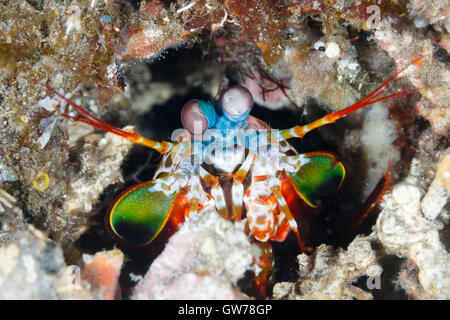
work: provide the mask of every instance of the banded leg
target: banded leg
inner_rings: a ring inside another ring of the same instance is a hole
[[[242,221],[242,206],[243,202],[244,190],[243,182],[252,164],[256,158],[256,155],[251,152],[250,151],[244,162],[238,170],[233,176],[232,195],[232,213],[234,221]]]
[[[197,183],[193,183],[191,186],[190,191],[188,195],[189,211],[187,212],[188,216],[189,217],[190,217],[198,212],[199,204],[199,200],[200,196],[199,195],[201,190],[201,186]]]
[[[298,242],[301,252],[305,252],[310,248],[305,245],[305,244],[301,238],[300,234],[298,230],[297,223],[290,210],[282,194],[279,186],[275,186],[274,188],[273,186],[273,193],[277,200],[282,212],[284,213],[288,222],[290,230],[292,230],[295,234],[297,238]]]
[[[225,198],[223,190],[219,182],[218,178],[214,176],[202,167],[200,165],[199,169],[199,173],[201,177],[211,188],[211,194],[215,200],[216,209],[223,218],[228,219],[228,210],[227,210]]]
[[[207,208],[214,210],[215,205],[213,197],[204,191],[201,185],[200,178],[195,175],[190,178],[188,185],[191,187],[187,195],[189,207],[189,210],[186,211],[186,217],[188,218],[192,216],[192,214],[199,214]]]
[[[297,223],[290,210],[281,192],[277,179],[273,175],[253,176],[253,184],[246,192],[247,215],[249,219],[249,228],[255,238],[260,241],[267,242],[268,240],[283,241],[288,233],[288,229],[292,230],[296,235],[299,245],[301,251],[304,252],[309,249],[304,243],[301,238],[298,230]],[[266,189],[262,186],[266,184],[267,192],[258,192],[252,195],[252,188],[260,183],[264,184],[258,188]],[[264,211],[261,213],[261,206],[264,206]],[[278,214],[278,208],[280,208],[281,213]]]
[[[272,246],[270,241],[264,242],[257,241],[256,243],[261,251],[260,256],[254,259],[255,272],[254,281],[254,285],[255,297],[259,298],[263,298],[267,297],[266,293],[268,285],[270,288],[273,284],[275,274],[275,270]]]

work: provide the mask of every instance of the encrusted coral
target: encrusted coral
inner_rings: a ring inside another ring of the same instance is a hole
[[[409,30],[401,32],[392,29],[389,24],[384,24],[374,32],[374,38],[383,50],[385,50],[394,61],[399,70],[406,66],[409,62],[411,57],[417,58],[423,57],[423,63],[420,67],[410,71],[406,76],[416,88],[424,88],[421,92],[423,96],[416,106],[419,113],[429,120],[436,133],[447,136],[449,131],[450,114],[449,113],[448,102],[450,98],[450,94],[448,89],[450,81],[450,71],[445,68],[444,64],[436,59],[429,59],[434,49],[432,40],[423,37],[413,30]]]
[[[59,112],[67,105],[49,94],[35,81],[47,82],[61,92],[70,95],[79,85],[89,79],[95,83],[98,90],[106,86],[111,88],[118,85],[116,75],[117,69],[115,53],[121,48],[120,31],[124,23],[123,16],[118,13],[122,6],[113,3],[107,4],[100,1],[72,1],[69,5],[58,1],[35,2],[31,1],[0,1],[0,26],[3,31],[0,37],[0,93],[2,110],[1,117],[1,152],[2,162],[10,174],[15,176],[14,188],[18,193],[27,213],[34,218],[35,224],[46,229],[56,238],[64,238],[62,230],[70,229],[72,218],[63,208],[64,199],[70,190],[68,184],[75,168],[70,164],[67,140],[67,133],[63,121],[58,118]],[[107,22],[101,17],[108,17],[112,20]]]
[[[83,255],[84,266],[82,271],[81,280],[89,283],[90,290],[97,293],[103,300],[111,300],[121,297],[119,282],[119,278],[124,259],[124,254],[118,249],[113,249],[113,250],[97,252],[95,255]]]
[[[284,282],[276,284],[273,290],[273,297],[276,299],[289,299],[293,300],[306,299],[373,299],[372,295],[357,287],[351,284],[363,275],[379,276],[382,271],[381,267],[376,263],[376,255],[372,248],[369,240],[358,236],[349,246],[345,251],[341,248],[335,251],[333,247],[323,244],[318,247],[312,255],[301,254],[297,258],[299,266],[299,279],[297,283],[290,283]],[[371,272],[372,269],[377,271],[375,273]]]
[[[241,231],[235,228],[232,223],[223,219],[216,212],[205,212],[197,217],[193,217],[182,226],[176,234],[172,236],[161,255],[154,261],[144,278],[137,284],[132,299],[243,299],[247,297],[234,286],[249,268],[253,260],[254,251],[247,236]]]
[[[0,245],[0,296],[1,300],[18,299],[91,299],[94,297],[86,285],[80,281],[79,266],[66,266],[61,248],[57,244],[46,237],[43,233],[31,226],[29,226],[18,232],[15,237],[16,241],[6,244]]]
[[[448,1],[442,1],[434,0],[430,1],[418,0],[413,0],[408,2],[408,10],[414,19],[415,27],[422,28],[429,24],[436,26],[445,30],[448,32],[450,31],[450,7]]]
[[[420,179],[421,170],[413,168],[409,177],[403,182],[395,186],[392,192],[386,199],[386,206],[377,220],[376,229],[378,238],[389,253],[409,259],[416,268],[412,267],[402,271],[399,278],[400,284],[412,297],[426,299],[450,299],[450,274],[448,268],[450,261],[450,256],[440,239],[439,230],[443,228],[443,221],[448,221],[448,214],[445,208],[449,194],[448,195],[441,182],[443,167],[448,167],[448,154],[442,160],[440,166],[440,172],[428,189],[424,197],[423,192],[417,184],[417,179]],[[413,164],[420,167],[420,162],[416,160]],[[413,282],[414,277],[410,275],[414,273],[418,280]],[[442,220],[437,219],[440,215]]]
[[[73,177],[70,183],[70,187],[72,191],[64,204],[64,210],[70,214],[75,215],[77,210],[82,213],[91,211],[99,196],[108,185],[120,182],[123,182],[121,173],[117,169],[122,162],[124,157],[130,150],[132,146],[131,142],[124,139],[111,133],[107,133],[105,136],[96,134],[91,134],[85,137],[83,147],[79,152],[80,160],[80,171],[78,175]],[[133,127],[127,127],[123,130],[132,132]]]

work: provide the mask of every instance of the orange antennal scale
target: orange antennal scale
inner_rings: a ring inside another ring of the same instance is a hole
[[[129,132],[122,130],[111,125],[101,120],[90,113],[83,108],[73,102],[65,97],[65,96],[46,84],[33,80],[35,82],[43,86],[49,91],[53,93],[62,99],[69,104],[73,106],[79,117],[73,117],[67,114],[59,114],[63,117],[87,124],[94,127],[104,131],[113,133],[126,139],[135,144],[139,144],[153,149],[163,154],[168,152],[173,148],[174,144],[166,141],[158,142],[147,138],[137,133]]]
[[[321,118],[303,126],[296,126],[292,128],[281,130],[281,135],[284,139],[297,138],[302,138],[307,133],[315,129],[328,124],[333,123],[337,120],[344,117],[349,114],[372,104],[398,96],[406,95],[424,88],[418,88],[406,90],[381,97],[379,97],[385,90],[390,82],[412,65],[420,66],[422,57],[415,59],[415,60],[404,68],[396,73],[386,80],[378,87],[365,97],[353,104],[341,110],[328,114]]]

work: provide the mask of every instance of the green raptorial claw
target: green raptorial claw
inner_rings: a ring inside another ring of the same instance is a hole
[[[336,161],[336,157],[333,153],[327,152],[311,152],[303,155],[308,161],[304,164],[295,172],[286,172],[295,186],[298,194],[310,207],[318,207],[326,200],[336,192],[342,184],[345,178],[346,172],[344,165],[340,162]]]
[[[177,191],[167,192],[161,189],[161,185],[154,180],[135,185],[127,190],[118,197],[112,206],[109,212],[109,224],[114,234],[124,240],[141,245],[148,245],[159,234],[169,218],[177,196]]]

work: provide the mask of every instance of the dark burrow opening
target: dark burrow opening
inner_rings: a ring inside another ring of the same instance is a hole
[[[364,200],[361,195],[362,185],[358,166],[363,161],[360,149],[347,154],[340,152],[339,142],[343,140],[350,123],[345,119],[341,119],[337,123],[310,133],[303,139],[294,139],[291,144],[301,153],[324,150],[336,153],[339,160],[345,162],[350,170],[349,179],[337,196],[322,211],[320,215],[311,222],[308,244],[313,247],[326,243],[336,248],[341,247],[345,249],[357,234],[369,235],[377,218],[377,208],[356,231],[350,231],[348,227],[351,212],[357,210]],[[116,243],[104,228],[104,220],[108,207],[117,195],[126,189],[140,182],[151,180],[161,157],[157,152],[140,146],[134,146],[124,161],[121,169],[126,182],[109,186],[105,189],[95,210],[95,214],[91,220],[92,226],[76,243],[76,247],[83,253],[93,254],[98,251],[118,247],[124,252],[126,257],[120,280],[123,298],[128,298],[136,282],[129,275],[144,275],[159,252],[135,250]],[[169,140],[173,130],[181,127],[180,112],[185,102],[193,98],[211,100],[200,87],[192,87],[185,95],[173,95],[165,104],[153,106],[150,111],[136,117],[137,132],[156,140]],[[201,46],[194,46],[193,48],[167,51],[162,58],[147,64],[151,72],[153,81],[157,80],[177,83],[187,74],[177,67],[180,60],[189,61],[198,68],[206,67],[205,59]],[[300,109],[295,107],[273,111],[255,104],[251,114],[266,122],[273,128],[279,129],[291,127],[298,124],[304,124],[327,114],[315,101],[311,101]],[[298,278],[298,267],[296,258],[300,251],[295,237],[292,232],[283,243],[273,242],[275,265],[275,282],[286,281],[295,282]],[[252,296],[252,274],[248,272],[246,277],[239,282],[240,289]],[[230,85],[236,84],[236,70],[226,70]],[[399,290],[394,293],[386,293],[386,297],[405,298],[405,294]],[[364,289],[364,278],[360,285]],[[379,299],[384,294],[376,294]]]

